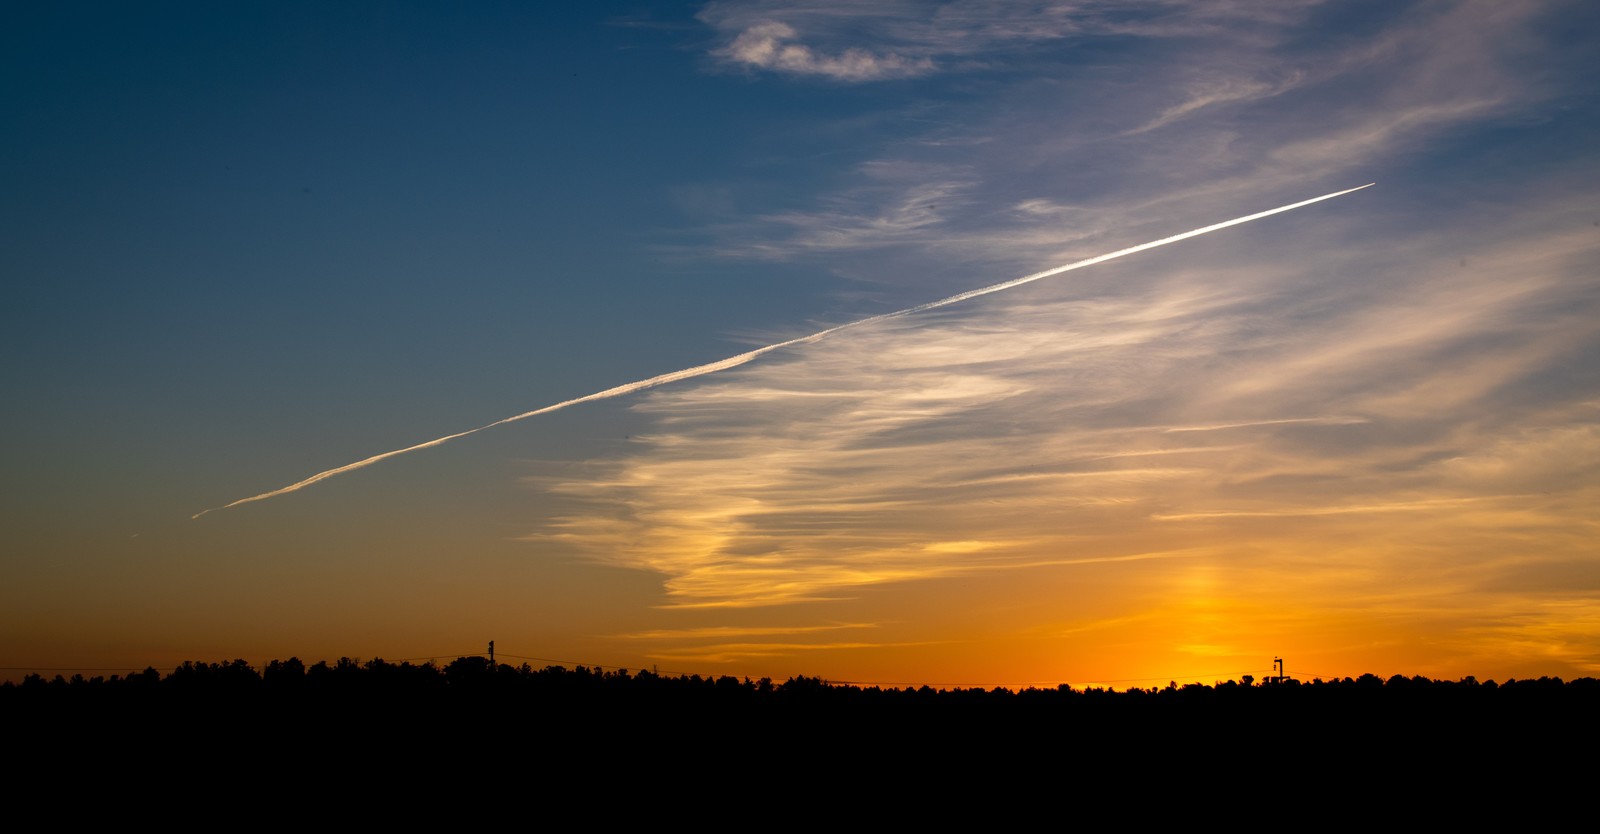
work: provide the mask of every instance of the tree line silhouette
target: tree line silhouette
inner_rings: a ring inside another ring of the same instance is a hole
[[[1401,797],[1419,771],[1463,785],[1569,779],[1583,771],[1555,767],[1568,750],[1591,750],[1600,732],[1600,680],[1547,677],[1499,682],[1375,676],[1310,681],[1228,681],[1149,687],[957,688],[860,686],[797,675],[783,681],[563,666],[493,665],[484,657],[462,657],[444,664],[342,659],[308,665],[296,658],[267,664],[186,662],[164,675],[151,668],[127,675],[28,677],[0,686],[0,715],[14,761],[27,763],[17,791],[55,789],[57,776],[159,792],[175,782],[229,796],[243,783],[294,791],[305,785],[394,784],[423,796],[439,784],[474,792],[479,783],[514,793],[537,783],[540,797],[597,796],[595,784],[689,790],[709,780],[779,802],[796,802],[784,785],[824,785],[841,796],[895,790],[919,797],[924,812],[984,786],[985,796],[1049,797],[1069,786],[1079,793],[1132,785],[1238,790],[1238,779],[1290,791],[1314,778],[1343,790]]]
[[[796,676],[784,681],[601,668],[494,664],[482,656],[465,656],[443,664],[344,659],[307,665],[297,658],[273,661],[259,669],[242,660],[214,663],[187,661],[164,676],[152,668],[128,675],[52,677],[29,674],[21,682],[0,684],[0,707],[7,709],[128,704],[145,709],[232,709],[243,705],[315,710],[356,702],[371,713],[387,707],[407,709],[485,703],[559,706],[568,711],[606,713],[697,712],[748,717],[859,713],[877,718],[900,712],[949,718],[981,713],[991,715],[1053,713],[1156,718],[1204,710],[1219,714],[1242,710],[1254,713],[1313,711],[1380,718],[1383,714],[1473,712],[1481,720],[1504,711],[1592,709],[1600,705],[1600,681],[1589,676],[1565,682],[1561,677],[1480,682],[1471,676],[1455,681],[1396,675],[1386,679],[1373,675],[1303,682],[1291,679],[1256,682],[1252,679],[1142,687],[972,688],[890,687],[830,683],[818,677]]]

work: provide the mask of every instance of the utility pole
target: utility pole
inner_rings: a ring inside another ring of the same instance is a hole
[[[488,644],[488,657],[491,670],[496,669],[497,667],[495,661],[495,643],[492,639]]]
[[[1282,683],[1287,679],[1284,670],[1284,660],[1280,657],[1274,657],[1274,663],[1276,666],[1278,674],[1275,678],[1275,683]]]

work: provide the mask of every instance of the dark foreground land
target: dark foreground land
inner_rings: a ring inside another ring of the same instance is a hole
[[[462,658],[443,666],[342,660],[335,664],[276,661],[260,671],[244,663],[187,663],[171,673],[49,680],[36,676],[0,687],[0,709],[10,761],[32,763],[24,778],[82,780],[141,793],[157,785],[228,792],[247,784],[286,790],[381,784],[389,800],[412,790],[517,789],[548,798],[589,797],[600,783],[658,795],[692,789],[760,794],[826,783],[830,803],[843,791],[868,795],[912,791],[925,803],[1000,794],[1032,806],[1068,790],[1080,802],[1111,801],[1138,784],[1163,795],[1284,790],[1358,803],[1377,797],[1465,806],[1516,800],[1537,787],[1541,800],[1557,800],[1593,781],[1600,730],[1600,680],[1439,681],[1403,676],[1246,685],[1234,682],[1128,690],[864,688],[799,677],[780,682],[557,667],[492,667],[483,658]]]

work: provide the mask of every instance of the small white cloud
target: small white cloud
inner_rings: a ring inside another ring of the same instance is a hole
[[[845,49],[835,54],[822,54],[797,41],[798,34],[794,28],[781,22],[766,21],[747,28],[717,54],[732,62],[764,70],[827,78],[838,81],[857,82],[913,77],[931,72],[936,68],[934,62],[927,57],[914,58],[891,52],[875,53],[855,47]]]

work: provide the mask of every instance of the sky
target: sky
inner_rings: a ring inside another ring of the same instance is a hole
[[[1153,685],[1265,675],[1279,656],[1294,677],[1600,675],[1600,93],[1592,82],[1600,6],[1586,2],[758,2],[693,4],[41,4],[13,9],[0,36],[0,268],[7,300],[0,309],[0,676],[170,668],[185,660],[450,659],[496,644],[500,660],[900,685]],[[979,297],[827,333],[719,370],[520,419],[225,510],[318,473],[563,402],[1369,182],[1372,188]]]

